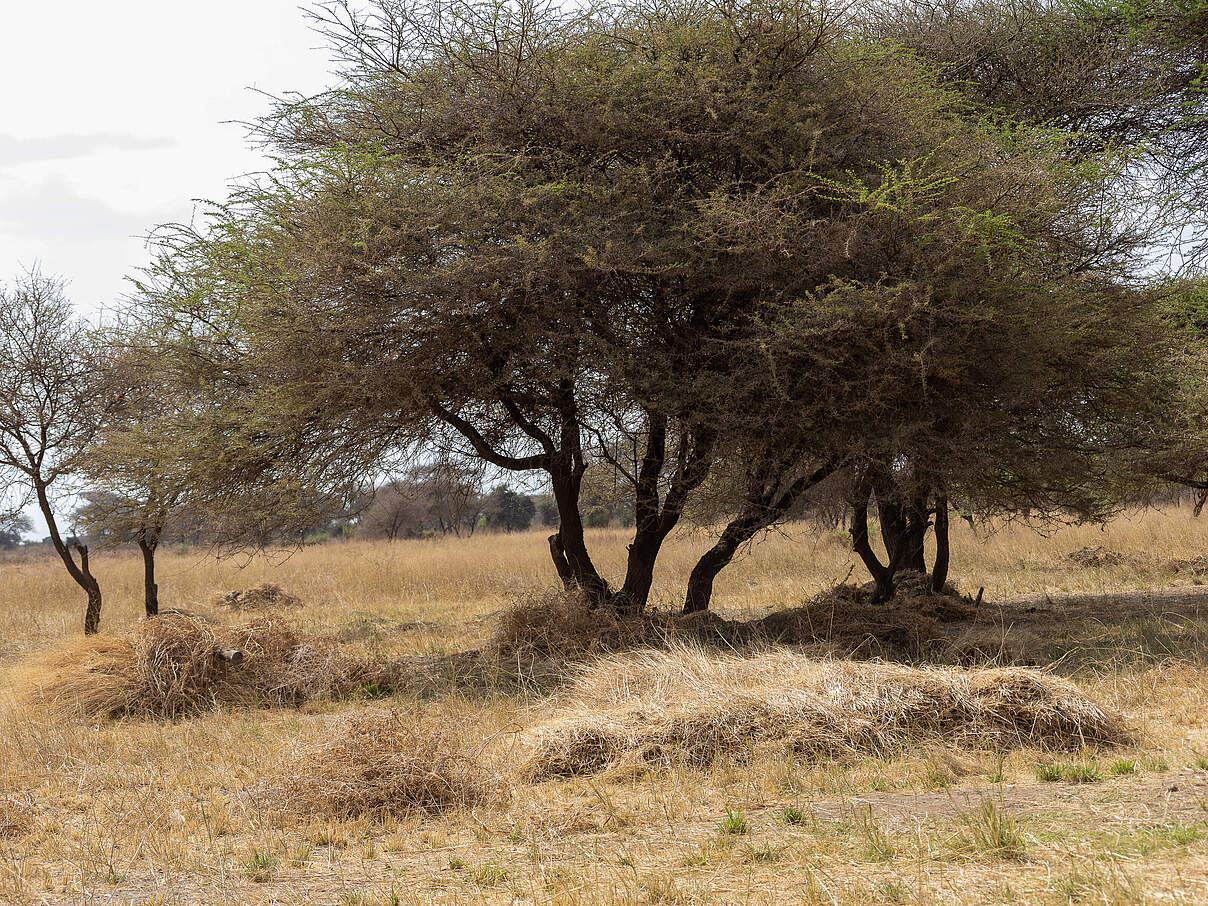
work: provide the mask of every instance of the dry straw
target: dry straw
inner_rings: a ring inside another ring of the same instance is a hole
[[[653,762],[679,760],[705,764],[720,756],[744,758],[761,744],[787,745],[804,757],[817,759],[892,754],[913,744],[940,739],[951,745],[1063,748],[1127,743],[1132,737],[1124,722],[1065,681],[1033,670],[912,667],[884,663],[812,659],[798,650],[772,649],[753,656],[707,652],[694,646],[645,651],[601,659],[578,675],[552,718],[524,734],[531,756],[522,772],[531,780],[596,772],[624,761]]]
[[[20,699],[56,714],[114,718],[128,716],[167,718],[184,717],[226,705],[269,707],[294,706],[312,699],[344,694],[366,683],[388,684],[380,668],[350,660],[326,642],[306,637],[275,618],[260,618],[240,627],[224,628],[192,615],[168,614],[143,620],[122,634],[90,636],[42,656],[17,671],[15,686]],[[237,649],[245,655],[241,665],[228,664],[215,655],[217,649]]]
[[[470,745],[459,721],[452,715],[405,715],[392,711],[364,711],[341,718],[332,725],[330,739],[298,754],[275,789],[285,807],[299,814],[325,816],[340,819],[440,812],[453,808],[504,799],[504,787],[484,763],[481,743]]]

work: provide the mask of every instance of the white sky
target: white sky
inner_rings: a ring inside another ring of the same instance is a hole
[[[0,0],[0,253],[0,281],[35,263],[67,279],[72,299],[85,312],[104,307],[125,291],[124,277],[148,259],[142,236],[158,223],[190,218],[194,199],[222,197],[228,179],[266,166],[265,160],[248,146],[245,128],[229,121],[249,120],[267,109],[268,101],[253,90],[315,92],[330,83],[327,54],[294,0],[176,0],[63,0],[53,3]]]
[[[0,0],[0,280],[5,282],[35,263],[67,280],[70,296],[83,312],[95,314],[126,292],[125,278],[148,260],[144,237],[157,223],[190,219],[196,198],[222,198],[229,179],[266,167],[268,162],[248,146],[245,128],[229,121],[246,121],[267,110],[268,100],[254,91],[316,93],[331,82],[328,56],[295,0],[60,0],[54,3],[25,0]]]

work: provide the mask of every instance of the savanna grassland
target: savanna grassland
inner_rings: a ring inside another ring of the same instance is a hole
[[[957,667],[936,668],[906,692],[964,680],[970,661],[1037,663],[1064,689],[1066,680],[1128,727],[1111,742],[1046,749],[1026,744],[996,745],[940,734],[864,751],[860,733],[807,753],[767,738],[745,751],[709,749],[710,757],[634,758],[586,773],[532,770],[533,727],[553,732],[630,693],[652,723],[674,710],[655,687],[681,694],[729,654],[678,646],[665,655],[619,650],[593,672],[591,651],[559,662],[560,675],[524,678],[531,662],[499,656],[492,681],[409,685],[406,674],[492,644],[502,617],[515,602],[552,592],[546,534],[479,535],[466,539],[322,545],[283,556],[217,560],[195,551],[164,553],[159,571],[163,606],[188,610],[223,631],[253,619],[283,624],[319,640],[332,657],[394,664],[394,685],[369,684],[290,707],[235,707],[218,698],[177,720],[75,713],[34,696],[47,653],[80,645],[81,596],[56,560],[30,557],[0,559],[0,902],[25,903],[1016,903],[1198,903],[1208,901],[1208,617],[1207,523],[1184,510],[1150,511],[1118,518],[1105,528],[1071,526],[1045,535],[1016,524],[989,534],[953,526],[953,583],[965,594],[986,590],[971,627],[984,642]],[[714,606],[728,619],[752,619],[799,604],[846,579],[864,581],[843,536],[796,524],[763,540],[719,579]],[[874,694],[902,670],[890,657],[853,665],[769,650],[762,656],[787,670],[732,687],[717,679],[714,707],[722,709],[816,669],[821,687],[848,678]],[[141,567],[136,555],[98,556],[94,569],[106,594],[102,634],[137,632],[141,610]],[[656,578],[654,600],[667,609],[709,537],[688,531],[672,537]],[[219,606],[223,594],[270,581],[302,600],[303,606],[249,613]],[[599,529],[589,539],[607,575],[621,565],[628,533]],[[410,787],[382,772],[347,773],[350,764],[392,764],[414,755]],[[954,663],[951,647],[908,658]]]

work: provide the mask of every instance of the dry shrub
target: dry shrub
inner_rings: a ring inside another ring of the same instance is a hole
[[[1202,579],[1208,575],[1208,557],[1200,555],[1186,559],[1175,559],[1168,562],[1168,568],[1177,575],[1188,575]]]
[[[271,707],[295,706],[308,700],[344,694],[364,684],[385,682],[381,667],[350,660],[324,641],[308,638],[275,619],[261,618],[239,627],[225,628],[187,614],[166,614],[140,621],[123,634],[90,636],[45,655],[18,671],[18,696],[57,713],[112,718],[127,716],[174,718],[196,714],[223,705]],[[238,649],[245,654],[241,665],[228,664],[214,655],[218,648]]]
[[[301,599],[285,591],[278,585],[267,581],[250,589],[238,590],[216,595],[212,602],[215,606],[224,607],[235,611],[277,609],[292,609],[301,607],[303,603]]]
[[[944,647],[935,651],[936,659],[947,663],[982,664],[1039,665],[1047,661],[1046,655],[1051,651],[1051,643],[1029,629],[1014,625],[972,624],[953,635]]]
[[[642,617],[622,616],[607,608],[591,609],[582,593],[559,594],[521,598],[500,615],[498,627],[487,649],[503,659],[533,659],[609,652],[654,642],[655,633],[649,613]]]
[[[812,659],[794,649],[773,649],[751,656],[707,652],[699,647],[680,647],[665,651],[649,650],[605,658],[580,672],[553,718],[526,733],[525,742],[532,754],[523,772],[531,779],[591,773],[619,763],[680,760],[704,764],[722,755],[741,759],[761,744],[788,745],[803,757],[823,759],[889,755],[911,746],[939,741],[954,746],[1034,746],[1051,749],[1130,743],[1133,735],[1121,718],[1103,709],[1068,682],[1036,671],[1017,669],[922,668],[880,663]]]
[[[485,767],[481,749],[471,748],[456,717],[422,719],[389,711],[359,712],[340,719],[329,740],[299,754],[275,789],[285,807],[302,815],[319,815],[340,819],[393,816],[416,812],[437,813],[459,806],[502,799],[502,784]]]
[[[828,650],[844,656],[919,656],[947,641],[953,625],[972,621],[977,613],[970,600],[959,595],[949,587],[940,592],[931,591],[928,576],[907,572],[897,578],[895,597],[885,603],[872,603],[874,585],[842,585],[819,594],[803,606],[774,612],[751,625],[756,639],[773,644],[823,644]]]

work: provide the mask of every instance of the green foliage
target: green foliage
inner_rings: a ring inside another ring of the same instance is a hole
[[[489,529],[508,532],[523,531],[529,528],[536,512],[536,508],[531,497],[519,494],[505,486],[501,485],[491,491],[484,500],[482,507],[484,526]]]
[[[347,499],[386,464],[450,448],[505,472],[538,473],[560,489],[567,565],[580,585],[606,597],[577,525],[634,522],[633,556],[653,556],[690,501],[707,493],[732,526],[709,563],[726,563],[752,535],[784,516],[809,485],[845,467],[893,464],[903,495],[940,487],[978,511],[1100,517],[1137,481],[1138,462],[1165,438],[1155,426],[1178,389],[1155,301],[1132,280],[1144,243],[1122,185],[1143,161],[1133,135],[1088,135],[1061,69],[1052,73],[1054,109],[1035,110],[1037,92],[1007,94],[1027,78],[945,81],[949,72],[977,70],[947,57],[982,40],[975,21],[887,10],[880,26],[799,0],[748,0],[731,7],[675,2],[566,10],[532,3],[421,3],[406,10],[382,1],[351,23],[332,5],[324,27],[345,66],[337,91],[280,102],[258,129],[281,166],[212,209],[203,225],[163,233],[160,257],[142,284],[150,323],[200,413],[176,446],[215,512],[248,512],[235,500]],[[1058,66],[1062,47],[1092,53],[1059,17],[1036,14],[1017,43]],[[1035,63],[1007,40],[1008,9],[989,9],[990,75]],[[508,531],[531,524],[533,501],[502,488],[484,523]],[[1141,72],[1166,92],[1163,75]]]
[[[801,826],[809,822],[807,816],[799,807],[793,806],[786,806],[781,813],[781,817],[785,824],[796,826]]]

